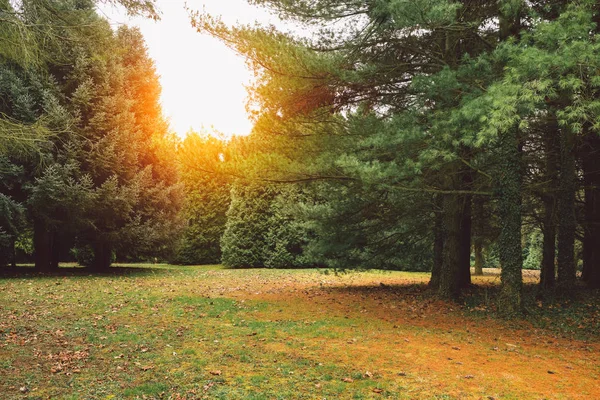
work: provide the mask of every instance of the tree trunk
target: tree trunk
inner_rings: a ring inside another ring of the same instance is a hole
[[[14,269],[15,268],[17,267],[16,260],[16,239],[13,238],[11,241],[11,252],[10,267]]]
[[[440,278],[443,260],[444,236],[445,238],[443,227],[443,215],[442,210],[443,204],[443,200],[442,196],[437,196],[435,200],[435,212],[434,233],[433,256],[433,262],[431,278],[429,286],[435,290],[439,290]]]
[[[107,243],[102,241],[97,241],[93,246],[94,254],[93,263],[92,261],[91,269],[96,272],[106,272],[110,268],[112,256],[112,250],[111,246]]]
[[[498,310],[505,315],[512,315],[521,311],[522,289],[522,268],[523,264],[521,238],[521,188],[522,184],[521,149],[517,127],[513,127],[506,132],[501,132],[499,139],[499,154],[500,158],[498,187],[499,193],[498,205],[501,228],[498,241],[501,270],[501,290],[498,301]],[[522,9],[506,7],[499,19],[499,32],[500,40],[504,41],[512,37],[518,37],[520,32]]]
[[[52,235],[51,246],[51,250],[50,269],[52,270],[56,270],[59,268],[60,248],[60,243],[59,236],[55,231]]]
[[[460,200],[462,205],[461,214],[461,226],[460,230],[461,234],[460,243],[460,261],[459,266],[460,272],[460,285],[463,289],[471,285],[471,256],[472,216],[472,195],[468,194],[460,195]],[[473,172],[470,167],[463,167],[461,170],[461,189],[465,191],[470,191],[473,187]],[[470,156],[464,149],[463,156],[469,160]]]
[[[543,204],[543,219],[542,223],[543,243],[543,250],[540,277],[540,287],[543,292],[554,288],[556,279],[556,197],[554,190],[559,187],[558,176],[558,155],[560,151],[560,132],[557,121],[553,120],[548,126],[544,136],[545,146],[545,179],[549,182],[548,187],[542,198]]]
[[[460,287],[465,288],[471,286],[471,252],[472,204],[472,195],[463,195],[461,198],[462,208],[461,212],[460,245],[460,263],[459,267],[460,271]]]
[[[544,213],[542,230],[543,236],[543,250],[540,277],[540,288],[544,291],[550,290],[555,287],[556,275],[555,257],[556,251],[556,236],[555,213],[555,201],[554,196],[549,195],[543,200],[544,206]]]
[[[46,272],[50,270],[51,248],[51,236],[46,224],[43,220],[36,218],[34,221],[34,254],[35,270],[42,272]]]
[[[575,141],[575,136],[572,132],[562,131],[560,142],[560,170],[559,179],[560,187],[558,195],[558,255],[557,259],[558,263],[558,268],[557,285],[561,293],[566,294],[573,290],[576,279],[576,273],[574,253],[574,248],[576,229],[577,224],[575,210],[576,170],[574,149]]]
[[[460,294],[460,277],[461,237],[461,212],[463,204],[461,202],[461,196],[454,194],[446,194],[444,197],[444,208],[443,222],[445,237],[443,249],[443,259],[440,277],[438,292],[441,297],[448,298],[457,298]]]
[[[484,199],[480,196],[478,196],[473,199],[474,225],[475,225],[473,234],[474,248],[475,260],[474,271],[474,275],[483,275],[484,255],[483,257],[484,227],[485,223],[484,214]]]
[[[498,205],[501,228],[498,241],[501,270],[501,290],[499,298],[499,311],[506,315],[512,315],[520,311],[522,295],[522,267],[521,222],[521,188],[522,184],[521,163],[521,151],[516,128],[501,134],[499,142],[500,152],[500,166],[498,187],[499,193]]]
[[[474,248],[475,261],[474,262],[474,275],[478,276],[482,276],[483,274],[484,257],[483,256],[483,247],[481,239],[475,239]]]
[[[584,267],[582,277],[592,288],[600,288],[600,138],[595,132],[588,132],[583,150],[583,162],[585,189],[585,213],[584,236]]]

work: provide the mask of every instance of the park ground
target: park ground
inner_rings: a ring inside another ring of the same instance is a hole
[[[495,316],[493,298],[499,279],[495,270],[474,279],[476,286],[457,303],[438,300],[427,291],[428,274],[399,272],[365,272],[337,275],[321,270],[227,270],[219,266],[179,267],[164,265],[130,265],[111,269],[111,273],[95,277],[78,268],[64,268],[59,274],[40,276],[22,271],[0,275],[0,399],[339,399],[600,399],[600,295],[596,292],[583,292],[579,298],[545,303],[534,298],[535,273],[527,277],[525,316],[511,321]]]

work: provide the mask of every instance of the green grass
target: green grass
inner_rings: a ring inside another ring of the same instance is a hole
[[[597,351],[597,335],[574,351],[544,346],[533,348],[513,337],[522,327],[513,328],[501,321],[492,321],[481,312],[471,312],[480,303],[461,306],[437,302],[425,290],[426,274],[372,272],[337,276],[315,270],[226,270],[219,266],[181,267],[163,265],[128,265],[96,277],[79,268],[62,269],[61,274],[38,276],[27,270],[0,278],[0,399],[200,399],[234,399],[391,398],[395,399],[430,398],[541,398],[567,398],[576,390],[591,397],[594,393],[580,389],[589,382],[559,375],[563,386],[547,383],[547,391],[528,387],[526,376],[522,382],[505,377],[516,368],[525,368],[523,374],[535,374],[519,364],[523,357],[548,369],[536,356],[561,368],[567,363],[592,383],[600,373],[598,361],[580,359],[586,352],[585,346]],[[541,329],[547,315],[564,322],[568,317],[580,326],[599,310],[583,303],[573,306],[582,313],[563,317],[564,310],[537,311],[533,325]],[[499,368],[477,366],[480,359],[503,366],[506,376],[493,376]],[[539,331],[531,341],[553,338],[557,331]],[[518,355],[503,343],[515,341]],[[473,373],[475,379],[462,378]],[[460,351],[451,348],[460,343]]]

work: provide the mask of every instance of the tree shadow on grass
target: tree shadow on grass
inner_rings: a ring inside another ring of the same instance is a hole
[[[100,272],[96,272],[88,268],[77,266],[61,267],[56,270],[45,272],[40,272],[29,266],[19,266],[15,268],[8,267],[0,269],[0,279],[32,279],[48,277],[137,277],[141,277],[168,274],[169,270],[164,268],[142,267],[113,265],[108,270]]]
[[[379,304],[395,304],[402,313],[411,312],[426,316],[441,312],[454,315],[452,318],[486,321],[490,317],[509,328],[516,329],[531,329],[532,326],[545,331],[549,334],[560,335],[574,339],[600,341],[600,291],[591,289],[580,283],[575,294],[568,297],[552,296],[540,297],[538,284],[526,282],[523,286],[523,312],[508,319],[498,314],[496,304],[501,288],[499,282],[490,281],[476,284],[464,289],[460,298],[455,301],[440,298],[427,286],[426,282],[420,283],[411,282],[390,284],[343,286],[322,289],[332,295],[340,294],[350,295],[371,303],[371,306]]]
[[[372,284],[352,285],[328,287],[323,287],[322,290],[331,293],[331,294],[338,293],[362,296],[372,298],[392,296],[400,298],[407,297],[414,298],[418,297],[419,298],[432,297],[432,293],[429,289],[427,282],[405,282],[407,283],[386,284],[382,283],[378,284]]]

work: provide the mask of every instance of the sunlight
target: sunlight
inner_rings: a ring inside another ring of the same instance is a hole
[[[122,23],[139,27],[146,41],[150,56],[154,59],[162,87],[161,101],[164,114],[170,121],[171,129],[182,137],[190,130],[219,133],[227,139],[235,135],[248,135],[253,128],[246,111],[247,92],[245,88],[251,81],[252,75],[245,65],[245,61],[222,43],[211,37],[197,33],[191,26],[185,5],[192,10],[205,10],[213,14],[221,15],[226,23],[253,23],[257,21],[270,23],[272,18],[267,13],[250,6],[243,0],[229,0],[225,2],[217,0],[158,0],[158,6],[162,14],[160,21],[156,22],[141,18],[129,18],[122,9],[104,5],[100,10],[115,27]]]

